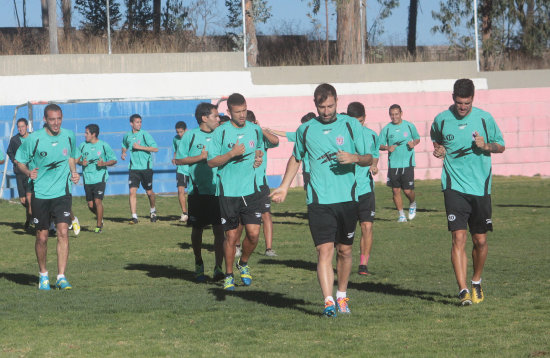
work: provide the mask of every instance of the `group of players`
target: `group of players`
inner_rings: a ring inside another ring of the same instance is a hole
[[[195,256],[195,279],[200,282],[206,280],[201,252],[203,229],[212,224],[215,253],[214,280],[223,280],[225,290],[235,290],[234,264],[245,287],[251,285],[252,277],[248,261],[257,246],[262,221],[266,238],[266,254],[273,255],[270,201],[283,202],[302,162],[309,228],[318,254],[317,274],[324,300],[323,314],[330,317],[350,312],[347,286],[352,267],[352,246],[358,219],[362,230],[359,274],[368,275],[367,265],[372,245],[372,228],[375,215],[374,180],[380,150],[387,150],[389,159],[387,183],[392,189],[399,222],[407,222],[401,198],[401,188],[410,202],[408,216],[410,221],[417,215],[414,188],[414,148],[421,140],[413,124],[402,119],[402,111],[399,105],[392,105],[389,110],[391,122],[382,129],[380,135],[364,126],[365,108],[359,101],[349,104],[346,114],[337,114],[338,96],[331,84],[320,84],[314,92],[314,102],[318,115],[311,113],[305,116],[296,132],[280,132],[259,126],[242,95],[234,92],[227,100],[229,119],[221,123],[217,107],[210,103],[199,103],[194,114],[199,127],[187,131],[183,121],[176,124],[177,135],[174,141],[174,164],[178,165],[177,180],[183,220],[192,227],[192,245]],[[472,106],[475,90],[472,80],[462,79],[454,82],[453,105],[435,118],[430,133],[436,157],[443,159],[442,183],[449,230],[452,234],[451,258],[459,290],[459,298],[462,305],[482,302],[481,276],[487,255],[487,231],[492,231],[491,210],[491,153],[502,153],[505,148],[501,132],[490,114]],[[107,167],[116,164],[116,157],[108,144],[98,139],[99,127],[93,124],[86,126],[85,141],[77,149],[74,133],[61,127],[62,109],[51,103],[44,110],[44,127],[26,137],[12,159],[19,173],[29,178],[32,186],[31,213],[36,230],[36,253],[40,272],[39,289],[50,289],[46,263],[48,229],[53,218],[57,228],[58,275],[55,287],[62,289],[72,288],[65,276],[69,247],[67,231],[71,222],[71,184],[79,181],[76,163],[83,167],[84,185],[89,209],[97,215],[96,232],[102,232],[103,196],[108,175]],[[141,129],[142,118],[135,114],[130,117],[131,130],[123,138],[121,160],[130,152],[129,175],[131,223],[137,224],[136,192],[141,184],[149,197],[151,222],[157,221],[153,189],[152,152],[158,151],[157,144],[149,133]],[[266,178],[267,150],[278,145],[278,136],[285,136],[295,144],[280,186],[270,193]],[[466,241],[469,228],[474,246],[472,254],[474,270],[470,292],[466,280],[467,270]],[[336,250],[338,283],[335,300],[333,296],[334,274],[332,262]],[[243,230],[241,257],[235,261]],[[185,186],[188,192],[188,205],[183,192]],[[221,267],[225,260],[225,274]]]

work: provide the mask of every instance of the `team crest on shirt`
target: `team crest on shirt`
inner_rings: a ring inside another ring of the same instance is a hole
[[[101,151],[97,151],[97,155],[100,156],[101,155]]]
[[[408,132],[404,132],[403,135],[405,137],[407,137],[408,136]]]
[[[68,152],[68,151],[65,147],[63,150],[63,156],[67,156]]]
[[[256,143],[252,140],[250,141],[249,142],[249,146],[250,148],[254,148],[255,144]]]
[[[337,145],[342,146],[344,143],[344,137],[340,135],[337,137],[336,138],[336,143]]]

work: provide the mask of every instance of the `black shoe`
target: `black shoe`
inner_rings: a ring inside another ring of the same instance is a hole
[[[138,224],[138,222],[139,222],[137,218],[131,218],[130,223],[131,224]]]
[[[157,217],[156,212],[152,212],[154,213],[151,213],[150,218],[151,222],[156,222],[158,220]]]
[[[372,274],[368,271],[367,265],[359,265],[358,272],[359,275],[363,275],[367,276]]]

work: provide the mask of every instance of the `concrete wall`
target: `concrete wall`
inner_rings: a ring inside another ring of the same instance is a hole
[[[321,82],[333,82],[339,94],[339,112],[345,111],[348,102],[359,101],[366,105],[368,126],[378,132],[388,122],[387,107],[398,102],[404,109],[404,118],[415,123],[422,138],[417,150],[417,164],[416,177],[420,179],[439,178],[442,163],[431,155],[432,146],[429,137],[429,127],[435,115],[450,106],[452,86],[457,78],[468,77],[474,79],[476,86],[475,105],[492,113],[504,134],[507,149],[504,154],[494,156],[494,173],[498,175],[550,175],[550,70],[477,73],[473,62],[418,63],[338,66],[282,67],[242,69],[242,54],[236,53],[217,54],[89,55],[33,56],[0,57],[0,87],[4,89],[0,102],[0,137],[5,150],[9,140],[15,105],[34,101],[32,120],[40,127],[42,109],[46,101],[60,102],[65,110],[65,125],[77,132],[77,141],[83,141],[83,127],[90,122],[100,124],[104,138],[111,141],[113,148],[119,150],[122,133],[128,129],[128,116],[136,112],[144,115],[144,129],[151,130],[162,149],[155,157],[158,172],[157,191],[174,191],[174,168],[170,165],[171,153],[169,140],[173,135],[173,126],[177,119],[184,119],[190,127],[197,126],[193,117],[194,107],[199,101],[214,101],[235,91],[245,95],[250,109],[254,110],[262,126],[291,131],[296,129],[303,114],[315,110],[312,100],[313,89]],[[269,150],[268,172],[271,186],[278,185],[293,146],[283,139],[279,148]],[[119,163],[113,172],[107,193],[126,193],[125,176],[125,163]],[[380,162],[381,171],[376,180],[384,182],[387,168],[387,155],[383,153]],[[27,107],[23,107],[17,116],[28,116]],[[226,112],[226,106],[222,103],[219,111]],[[75,194],[81,194],[81,187],[76,187]],[[7,196],[15,192],[9,188]],[[11,174],[9,164],[6,171]],[[10,188],[15,184],[9,181]]]

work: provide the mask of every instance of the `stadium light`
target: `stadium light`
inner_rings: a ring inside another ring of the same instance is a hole
[[[246,32],[246,28],[245,15],[246,17],[245,2],[247,0],[243,0],[241,2],[242,8],[242,12],[243,32],[243,43],[244,63],[244,67],[246,68],[248,67],[247,56],[247,43]]]

